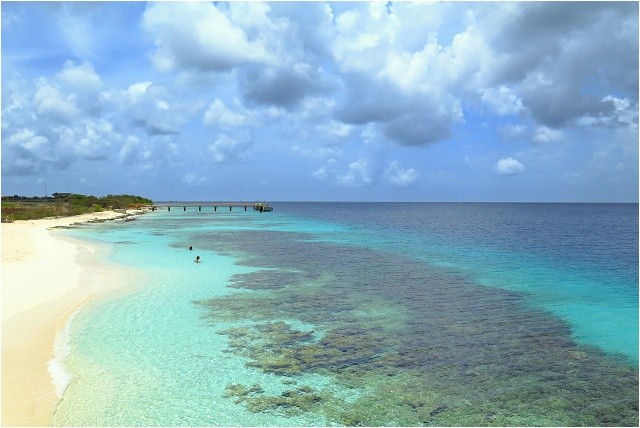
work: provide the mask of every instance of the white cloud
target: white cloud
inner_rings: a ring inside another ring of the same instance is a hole
[[[140,127],[148,136],[173,135],[178,134],[184,121],[182,114],[185,109],[177,107],[172,99],[173,95],[166,87],[147,81],[143,81],[131,85],[125,90],[110,92],[109,97],[134,126]]]
[[[140,82],[132,84],[123,92],[124,95],[134,102],[144,95],[147,91],[147,90],[153,83],[149,81],[143,81],[145,82]]]
[[[337,162],[334,158],[331,158],[326,161],[324,165],[321,166],[312,172],[312,176],[317,179],[321,181],[325,180],[328,176],[330,172],[332,172]]]
[[[595,125],[612,127],[619,126],[625,126],[636,130],[638,126],[638,107],[637,103],[633,103],[629,98],[620,98],[610,95],[603,98],[602,102],[611,105],[611,108],[596,115],[586,115],[576,120],[577,125],[588,127]]]
[[[411,168],[406,169],[402,168],[398,161],[394,161],[385,169],[385,176],[388,182],[395,186],[400,187],[406,187],[411,185],[414,181],[420,177],[419,173],[415,169]]]
[[[612,115],[617,122],[637,128],[638,116],[638,105],[633,105],[631,101],[627,98],[620,98],[610,95],[603,98],[603,102],[610,102],[613,104],[615,111],[613,115]]]
[[[246,124],[247,118],[244,114],[234,112],[227,108],[219,98],[216,98],[210,105],[204,115],[203,123],[208,126],[218,126],[226,128],[233,128]]]
[[[78,157],[91,160],[104,160],[109,158],[110,150],[115,141],[119,139],[118,134],[114,132],[112,123],[104,119],[92,120],[94,119],[86,119],[77,123],[72,126],[63,126],[55,128],[52,133],[57,141],[56,148],[57,155],[65,157],[69,156]]]
[[[517,97],[511,89],[505,86],[501,86],[497,88],[480,89],[481,97],[482,100],[492,111],[501,116],[510,115],[514,115],[523,110],[523,105],[521,99]]]
[[[330,137],[335,138],[343,139],[348,137],[352,128],[352,126],[343,123],[332,119],[327,123],[315,126],[316,131],[320,134],[326,135]]]
[[[499,160],[493,168],[501,175],[513,175],[521,172],[525,170],[524,165],[517,160],[511,157],[507,157]]]
[[[180,149],[171,136],[157,136],[151,137],[145,136],[142,139],[134,135],[128,135],[119,150],[119,164],[124,166],[131,167],[139,171],[150,171],[156,169],[161,166],[180,166]]]
[[[28,150],[32,152],[37,152],[45,147],[49,140],[45,137],[41,135],[37,135],[33,130],[27,129],[23,129],[12,135],[6,140],[7,144],[12,145],[16,145]]]
[[[39,79],[38,88],[35,94],[34,103],[37,113],[45,117],[58,121],[69,122],[78,116],[80,112],[75,102],[73,95],[65,96],[59,89],[48,82],[44,79]]]
[[[294,145],[291,150],[293,155],[300,158],[308,158],[317,159],[332,158],[338,156],[342,154],[342,150],[337,148],[331,147],[322,147],[315,149],[308,148],[302,147],[298,145]]]
[[[384,22],[376,21],[375,23],[371,21],[368,11],[348,10],[337,15],[335,19],[335,31],[337,36],[331,45],[332,53],[343,71],[367,71],[375,65],[383,65],[383,58],[378,58],[376,54],[380,54],[384,44],[383,35],[390,29]]]
[[[327,176],[327,167],[328,166],[324,165],[317,169],[312,172],[312,176],[317,179],[321,181],[325,179]]]
[[[78,65],[73,61],[69,60],[65,62],[62,71],[57,75],[68,87],[85,92],[97,92],[104,86],[101,78],[95,71],[92,65],[88,62]]]
[[[228,163],[243,162],[247,160],[250,150],[253,146],[253,142],[248,134],[236,139],[224,134],[223,134],[212,144],[208,146],[209,149],[212,154],[213,161],[217,163]]]
[[[311,164],[307,172],[326,184],[365,185],[381,181],[398,186],[417,184],[427,173],[390,160],[412,161],[398,155],[395,145],[414,146],[410,151],[419,157],[423,146],[439,143],[438,156],[454,160],[471,175],[493,168],[502,173],[516,173],[525,170],[519,160],[495,155],[496,145],[486,130],[495,128],[499,137],[517,141],[515,151],[527,141],[538,145],[510,155],[558,177],[562,163],[566,170],[579,170],[591,153],[614,173],[629,156],[615,151],[605,160],[592,150],[595,141],[614,145],[618,131],[632,131],[637,154],[637,4],[596,2],[577,9],[561,3],[333,2],[221,2],[153,3],[128,6],[112,3],[97,7],[87,3],[48,8],[37,3],[3,5],[3,18],[9,17],[11,29],[3,40],[2,130],[4,165],[15,163],[17,172],[62,170],[66,166],[98,165],[97,161],[119,161],[122,172],[174,163],[188,164],[250,161],[253,148],[271,158],[276,168],[300,170],[299,163]],[[199,180],[187,168],[163,173],[175,182]],[[52,61],[36,61],[46,49]],[[484,138],[468,137],[482,126]],[[462,161],[466,154],[476,168],[468,168]],[[633,171],[636,163],[628,161],[626,171]],[[465,153],[453,153],[466,143]]]
[[[206,182],[207,178],[203,176],[199,176],[193,173],[188,173],[183,176],[182,181],[186,184],[190,186],[195,186],[200,185]]]
[[[552,129],[545,126],[541,126],[536,129],[534,134],[533,139],[536,143],[542,144],[546,144],[562,140],[565,134],[560,130]]]
[[[128,136],[125,141],[122,145],[119,152],[119,161],[120,165],[132,165],[139,160],[140,149],[141,147],[141,142],[139,138],[134,136]]]
[[[149,4],[143,15],[142,24],[144,29],[155,38],[156,51],[152,55],[155,64],[160,70],[171,71],[182,68],[203,71],[227,71],[242,64],[258,62],[262,63],[269,62],[270,58],[261,39],[249,40],[243,29],[234,24],[227,16],[212,3],[196,2],[159,2]]]
[[[370,185],[372,181],[368,171],[368,163],[365,159],[360,159],[350,164],[348,170],[345,174],[336,176],[336,180],[338,184],[346,186],[359,186]]]

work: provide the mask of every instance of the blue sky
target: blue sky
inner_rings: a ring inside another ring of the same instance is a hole
[[[236,2],[224,3],[194,2],[2,2],[2,194],[41,195],[45,179],[49,192],[72,192],[88,194],[131,193],[158,200],[429,201],[549,201],[638,202],[638,4],[634,2],[443,2],[439,3],[387,2]]]

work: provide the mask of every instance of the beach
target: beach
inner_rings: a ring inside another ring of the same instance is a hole
[[[62,218],[22,221],[3,223],[1,228],[2,246],[2,426],[51,426],[53,414],[61,392],[53,382],[51,366],[57,335],[63,331],[67,320],[78,307],[101,292],[123,284],[127,277],[121,270],[97,261],[95,243],[71,240],[60,235],[52,228],[90,221],[115,219],[124,215],[113,210]]]

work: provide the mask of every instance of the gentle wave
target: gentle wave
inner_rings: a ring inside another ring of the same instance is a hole
[[[72,379],[72,375],[67,369],[65,362],[71,351],[70,341],[71,337],[71,323],[77,312],[74,312],[69,318],[66,323],[64,328],[58,331],[54,344],[53,354],[53,358],[48,361],[48,370],[56,390],[57,397],[61,400]]]

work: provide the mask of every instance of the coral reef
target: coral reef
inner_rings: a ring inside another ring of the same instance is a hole
[[[318,242],[315,257],[297,257],[296,247],[307,235],[272,232],[267,246],[255,245],[251,254],[245,254],[244,264],[267,270],[234,278],[235,285],[260,282],[259,292],[236,293],[199,302],[215,329],[220,321],[239,323],[235,327],[217,331],[229,338],[229,350],[248,359],[246,365],[280,377],[288,385],[309,374],[327,377],[340,389],[359,391],[352,400],[309,385],[283,391],[281,395],[266,395],[260,386],[229,385],[226,393],[252,412],[275,411],[286,414],[319,413],[333,423],[351,426],[520,426],[638,426],[638,369],[626,361],[573,342],[568,326],[556,317],[527,306],[520,295],[480,286],[459,274],[396,256],[359,248]],[[243,232],[214,243],[229,252],[240,251],[252,237],[251,232]],[[313,330],[295,328],[296,323],[313,326]]]

